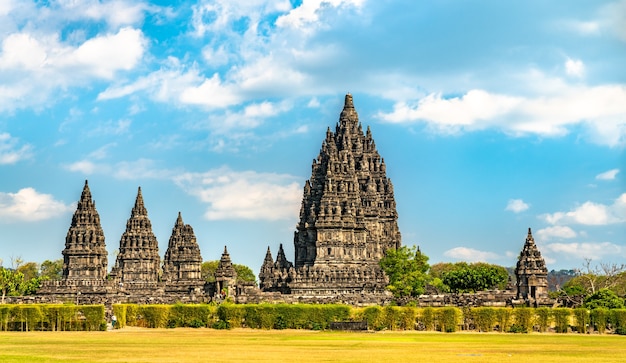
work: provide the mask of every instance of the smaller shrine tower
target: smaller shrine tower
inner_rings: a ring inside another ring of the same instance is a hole
[[[224,250],[215,273],[216,285],[216,293],[220,295],[223,291],[227,296],[229,296],[236,294],[235,290],[237,279],[237,273],[233,266],[226,246],[225,245]]]
[[[526,301],[535,306],[548,299],[548,286],[547,277],[548,271],[544,260],[536,245],[530,227],[523,248],[520,253],[515,271],[517,281],[516,285],[517,289],[517,299]]]

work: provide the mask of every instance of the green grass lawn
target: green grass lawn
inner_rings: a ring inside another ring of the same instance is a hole
[[[207,329],[147,329],[127,328],[122,330],[102,332],[0,332],[0,362],[211,362],[451,362],[568,362],[626,362],[626,337],[610,335],[462,333],[386,332],[321,332],[301,330],[261,330],[237,329],[228,331]]]

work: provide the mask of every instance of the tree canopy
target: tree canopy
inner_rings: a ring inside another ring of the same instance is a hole
[[[214,260],[212,261],[206,261],[202,263],[201,268],[201,275],[204,280],[208,282],[215,282],[215,273],[219,265],[220,260]],[[237,282],[256,282],[256,277],[252,270],[248,266],[240,264],[234,264],[233,262],[233,267],[237,273]]]
[[[497,288],[504,289],[506,286],[509,276],[506,268],[497,265],[480,262],[469,264],[465,262],[459,262],[446,267],[441,273],[442,282],[450,288],[450,291],[460,293],[469,292],[473,292]]]
[[[411,247],[403,246],[398,249],[391,249],[387,251],[385,256],[380,260],[380,266],[389,278],[389,283],[388,288],[396,297],[417,296],[424,293],[430,278],[427,273],[429,269],[428,256],[422,253],[418,247],[414,246]]]

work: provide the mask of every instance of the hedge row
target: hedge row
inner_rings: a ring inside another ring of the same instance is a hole
[[[132,326],[152,328],[199,327],[222,329],[242,327],[257,329],[329,329],[331,322],[352,321],[366,321],[371,330],[418,330],[452,332],[463,330],[511,332],[517,333],[554,331],[561,334],[571,331],[582,333],[596,331],[602,334],[608,329],[619,334],[626,334],[626,309],[610,309],[599,308],[594,310],[561,308],[495,308],[491,307],[463,308],[450,307],[432,308],[377,306],[358,308],[345,305],[271,304],[222,304],[218,306],[210,305],[153,305],[117,304],[112,307],[117,319],[117,328]],[[19,331],[38,330],[106,330],[104,305],[34,305],[0,305],[0,331],[15,330]]]
[[[185,305],[181,304],[171,305],[148,305],[126,304],[117,304],[113,306],[113,313],[117,319],[117,324],[116,328],[122,328],[126,326],[134,326],[151,328],[200,327],[211,327],[217,319],[217,307],[210,305]]]
[[[483,307],[462,309],[453,307],[431,308],[402,307],[388,306],[384,307],[376,306],[358,308],[342,305],[272,304],[249,304],[245,305],[223,304],[216,307],[207,305],[141,305],[127,304],[114,306],[114,312],[117,316],[120,328],[127,325],[146,327],[209,327],[219,329],[226,329],[243,327],[257,329],[328,329],[331,322],[346,321],[367,321],[370,330],[418,330],[452,332],[461,330],[492,331],[522,333],[534,331],[543,332],[550,330],[560,333],[571,331],[584,333],[594,331],[604,333],[608,327],[619,333],[626,333],[626,309],[597,309],[593,310],[561,308],[501,308]]]
[[[350,320],[350,307],[345,305],[301,305],[279,304],[249,304],[245,305],[227,304],[222,304],[218,306],[206,305],[189,305],[177,304],[172,306],[166,305],[148,305],[121,304],[113,306],[113,312],[116,316],[119,328],[129,325],[152,328],[197,327],[209,327],[219,329],[242,327],[261,329],[328,329],[330,322]]]
[[[105,311],[103,305],[81,305],[41,304],[10,305],[5,304],[0,306],[0,330],[5,331],[29,331],[33,330],[48,331],[83,331],[106,330]]]

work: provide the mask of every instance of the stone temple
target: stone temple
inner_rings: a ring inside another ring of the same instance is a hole
[[[134,206],[126,225],[126,229],[121,238],[119,250],[115,265],[111,273],[112,278],[116,281],[124,288],[128,290],[143,290],[152,288],[156,288],[159,280],[160,260],[158,249],[158,242],[152,230],[152,226],[142,197],[141,188],[139,188]]]
[[[400,248],[401,236],[398,228],[396,206],[392,182],[387,178],[385,162],[378,152],[369,127],[364,133],[353,103],[352,95],[348,94],[334,132],[328,129],[318,157],[313,160],[311,178],[305,182],[299,222],[294,236],[295,264],[286,261],[281,245],[276,262],[272,263],[269,249],[259,277],[261,286],[266,291],[277,291],[305,296],[333,295],[357,293],[375,294],[383,293],[388,282],[378,263],[388,249]]]
[[[113,269],[107,274],[107,254],[103,229],[87,181],[84,187],[68,230],[62,255],[64,260],[62,279],[57,281],[44,281],[32,302],[114,303],[126,302],[147,303],[206,302],[227,297],[239,302],[339,302],[353,304],[383,304],[390,301],[390,294],[385,290],[389,282],[378,263],[388,250],[400,248],[401,244],[393,185],[386,174],[386,164],[378,152],[370,129],[363,130],[353,103],[352,95],[348,94],[334,130],[327,129],[318,157],[313,160],[311,177],[305,181],[299,218],[294,235],[295,262],[289,261],[281,243],[274,260],[269,246],[259,274],[259,287],[239,280],[226,245],[212,282],[205,281],[201,269],[203,259],[192,227],[184,223],[180,211],[175,221],[164,258],[160,259],[158,244],[140,188],[119,243],[119,251]],[[529,230],[515,270],[517,289],[484,294],[473,294],[469,304],[466,296],[437,295],[419,296],[419,306],[458,306],[551,305],[554,301],[548,298],[547,268]]]
[[[104,280],[107,275],[107,253],[104,233],[100,223],[100,218],[93,200],[91,194],[87,181],[86,181],[69,229],[66,238],[65,248],[62,253],[63,257],[63,279],[78,281],[83,280]]]
[[[547,278],[548,272],[545,261],[536,245],[530,227],[522,250],[520,253],[517,264],[515,269],[517,293],[516,299],[525,301],[534,306],[543,305],[551,305],[554,301],[548,297],[548,282]]]

